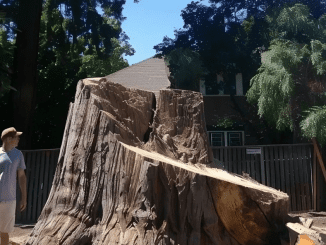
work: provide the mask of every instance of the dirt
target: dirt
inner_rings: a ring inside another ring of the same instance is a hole
[[[9,234],[9,245],[22,245],[29,236],[29,235],[32,231],[34,227],[34,223],[33,225],[15,225],[14,230],[14,232]],[[0,240],[0,245],[1,245],[1,241]]]

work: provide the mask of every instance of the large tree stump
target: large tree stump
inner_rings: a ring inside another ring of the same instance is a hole
[[[104,244],[150,245],[155,244],[251,244],[280,244],[280,238],[286,230],[285,220],[289,207],[289,196],[284,193],[214,167],[212,163],[213,155],[208,143],[204,115],[202,94],[190,91],[174,90],[161,90],[157,103],[154,93],[126,88],[103,79],[84,79],[78,83],[75,99],[75,103],[71,103],[68,115],[58,162],[50,194],[34,229],[25,244],[63,244],[67,245]]]

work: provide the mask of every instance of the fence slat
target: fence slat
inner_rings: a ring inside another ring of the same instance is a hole
[[[305,210],[302,204],[302,194],[303,196],[302,189],[302,165],[301,152],[300,145],[299,147],[295,147],[295,152],[297,155],[296,168],[295,168],[297,172],[296,177],[297,182],[296,187],[298,190],[299,195],[297,198],[298,201],[300,206],[299,205],[299,210]]]
[[[229,153],[229,163],[230,171],[234,173],[235,171],[234,170],[233,155],[233,150],[235,149],[231,148],[233,149],[228,149]]]
[[[242,159],[241,163],[242,167],[241,175],[242,175],[242,171],[243,171],[247,173],[246,168],[247,163],[246,158],[246,149],[244,148],[239,148],[242,149]]]
[[[47,199],[45,204],[46,206],[47,201],[50,197],[52,188],[53,186],[52,184],[56,168],[58,162],[58,158],[60,153],[60,151],[54,151],[56,152],[52,152],[51,157],[50,165],[49,176],[49,186],[48,190]]]
[[[305,181],[306,164],[305,157],[306,159],[305,150],[303,146],[299,147],[301,148],[300,154],[300,158],[301,172],[299,168],[299,170],[301,178],[301,187],[302,203],[304,210],[308,210],[307,205],[307,200],[305,188],[306,180]]]
[[[303,196],[304,202],[304,206],[305,210],[309,210],[308,197],[309,196],[308,187],[307,168],[307,162],[306,151],[306,147],[302,147],[302,166],[303,184],[303,192],[304,198]]]
[[[305,169],[305,186],[306,202],[307,210],[312,210],[311,203],[310,182],[311,184],[309,176],[311,172],[310,171],[310,165],[311,161],[310,156],[310,152],[309,146],[306,146],[304,147],[305,151],[305,163],[304,161]]]
[[[235,149],[232,149],[232,162],[233,172],[236,173],[237,173],[238,169],[237,168],[237,148],[233,148]]]
[[[303,151],[302,146],[301,146],[297,148],[298,159],[299,181],[300,196],[301,202],[301,206],[302,210],[307,210],[305,202],[304,184],[304,179],[303,162]]]
[[[313,153],[313,146],[308,146],[309,152],[308,156],[309,158],[309,164],[308,162],[307,167],[309,171],[307,172],[308,182],[308,186],[310,201],[308,198],[309,204],[309,210],[312,210],[313,208],[313,201],[312,184],[313,184],[312,179],[312,175]]]
[[[230,172],[234,172],[233,169],[233,160],[232,155],[233,157],[232,150],[234,149],[228,149],[228,153],[229,167],[230,171],[229,169]]]
[[[37,214],[37,218],[38,218],[41,212],[42,208],[42,201],[44,189],[44,171],[45,155],[45,151],[39,152],[40,156],[41,154],[40,167],[40,181],[38,187],[38,191]]]
[[[237,153],[238,159],[237,157],[238,172],[239,175],[242,175],[242,156],[241,152],[242,150],[241,148],[237,148]]]
[[[246,153],[246,173],[250,174],[248,175],[251,176],[252,176],[251,171],[251,159],[250,155]]]
[[[303,210],[307,210],[306,203],[306,198],[304,188],[305,181],[304,180],[304,176],[303,159],[304,155],[303,154],[303,148],[301,145],[297,152],[299,157],[299,162],[298,160],[299,166],[298,165],[299,170],[300,188],[301,201],[302,209]]]
[[[226,147],[224,148],[223,149],[225,162],[225,166],[227,171],[230,171],[229,168],[228,153],[228,151]]]
[[[271,177],[271,187],[276,188],[275,181],[275,173],[276,175],[275,168],[275,163],[274,158],[275,160],[273,149],[273,147],[270,147],[269,149],[270,157],[270,161]]]
[[[280,174],[281,172],[280,180],[281,184],[280,187],[281,191],[286,192],[285,183],[285,167],[284,160],[283,147],[278,147],[280,163]]]
[[[291,177],[290,168],[289,163],[290,165],[289,158],[289,151],[288,147],[283,147],[284,156],[285,164],[285,176],[286,192],[289,196],[290,202],[290,208],[291,212],[293,210],[292,205],[292,201],[291,196],[292,198],[291,189]]]
[[[292,147],[289,147],[289,151],[290,165],[291,181],[291,185],[292,201],[294,209],[293,211],[299,211],[297,207],[298,207],[298,204],[296,199],[297,193],[297,191],[295,187],[296,182],[295,181],[295,170],[294,161],[295,159],[293,154]]]
[[[38,191],[39,184],[40,170],[40,164],[41,166],[40,159],[41,156],[40,156],[39,152],[36,152],[37,156],[36,165],[36,169],[35,183],[33,191],[33,196],[32,207],[33,205],[32,214],[32,219],[35,220],[37,219],[37,205]]]
[[[28,198],[27,203],[28,201],[27,208],[27,214],[28,212],[27,219],[28,221],[32,221],[32,214],[33,196],[35,182],[36,164],[36,152],[32,152],[30,153],[32,156],[32,160],[30,168],[31,172],[29,183],[28,196]]]
[[[302,210],[301,200],[300,195],[301,195],[300,186],[299,168],[299,163],[298,159],[299,159],[298,155],[298,151],[297,147],[293,147],[293,151],[294,165],[295,174],[294,174],[296,194],[297,208],[298,211]]]
[[[280,162],[279,158],[280,159],[277,145],[276,147],[273,147],[274,152],[275,164],[275,177],[276,189],[279,190],[281,189],[280,184]]]
[[[56,168],[58,164],[59,159],[60,151],[57,152],[56,151],[54,156],[55,156],[54,160],[55,158],[55,164],[53,164],[51,165],[51,169],[52,175],[51,173],[50,179],[51,187],[53,183],[53,179],[55,174]]]
[[[224,150],[222,149],[219,150],[220,156],[219,154],[220,160],[223,162],[225,169],[226,167],[224,159]]]
[[[263,171],[262,171],[264,175],[263,175],[262,179],[263,177],[263,184],[266,185],[266,163],[264,159],[264,147],[261,147],[261,155],[262,153],[261,158],[263,168],[264,167]]]
[[[250,161],[251,159],[250,164],[251,174],[250,178],[251,177],[254,179],[256,179],[255,170],[255,159],[253,154],[250,154]]]
[[[26,182],[27,188],[27,206],[23,214],[21,222],[29,220],[28,219],[28,208],[27,210],[28,204],[28,198],[29,190],[31,189],[32,181],[30,180],[31,178],[31,172],[33,168],[32,166],[33,166],[32,156],[31,152],[25,152],[26,154],[26,158],[24,158],[26,167],[26,172],[27,184]]]
[[[42,206],[42,210],[46,202],[48,195],[49,178],[49,173],[50,165],[49,167],[50,161],[50,159],[51,151],[46,151],[46,160],[45,165],[44,182],[43,191]]]
[[[260,154],[254,154],[255,162],[256,177],[255,180],[257,180],[260,184],[261,182],[261,163],[260,158],[261,160]]]
[[[264,157],[266,164],[266,176],[267,186],[271,187],[271,180],[270,176],[271,174],[270,163],[269,148],[267,147],[262,148],[264,149]]]

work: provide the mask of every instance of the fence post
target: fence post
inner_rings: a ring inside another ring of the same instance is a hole
[[[312,140],[314,147],[314,209],[317,211],[325,211],[326,209],[325,205],[326,199],[325,194],[324,196],[324,191],[326,188],[326,171],[323,159],[321,150],[318,142],[316,138],[314,137],[313,136]],[[318,165],[320,166],[320,167],[322,171],[317,171]],[[325,204],[322,206],[321,208],[321,204]],[[322,149],[325,150],[325,148]],[[317,163],[318,160],[318,164]]]

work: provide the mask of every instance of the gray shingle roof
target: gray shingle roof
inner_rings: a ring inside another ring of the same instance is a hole
[[[157,93],[160,89],[164,89],[170,86],[170,82],[168,78],[169,72],[168,74],[168,69],[165,63],[164,58],[160,59],[161,58],[153,58],[153,57],[140,62],[135,64],[131,66],[127,67],[105,77],[111,82],[118,83],[126,87],[139,89],[143,90],[150,91]]]

